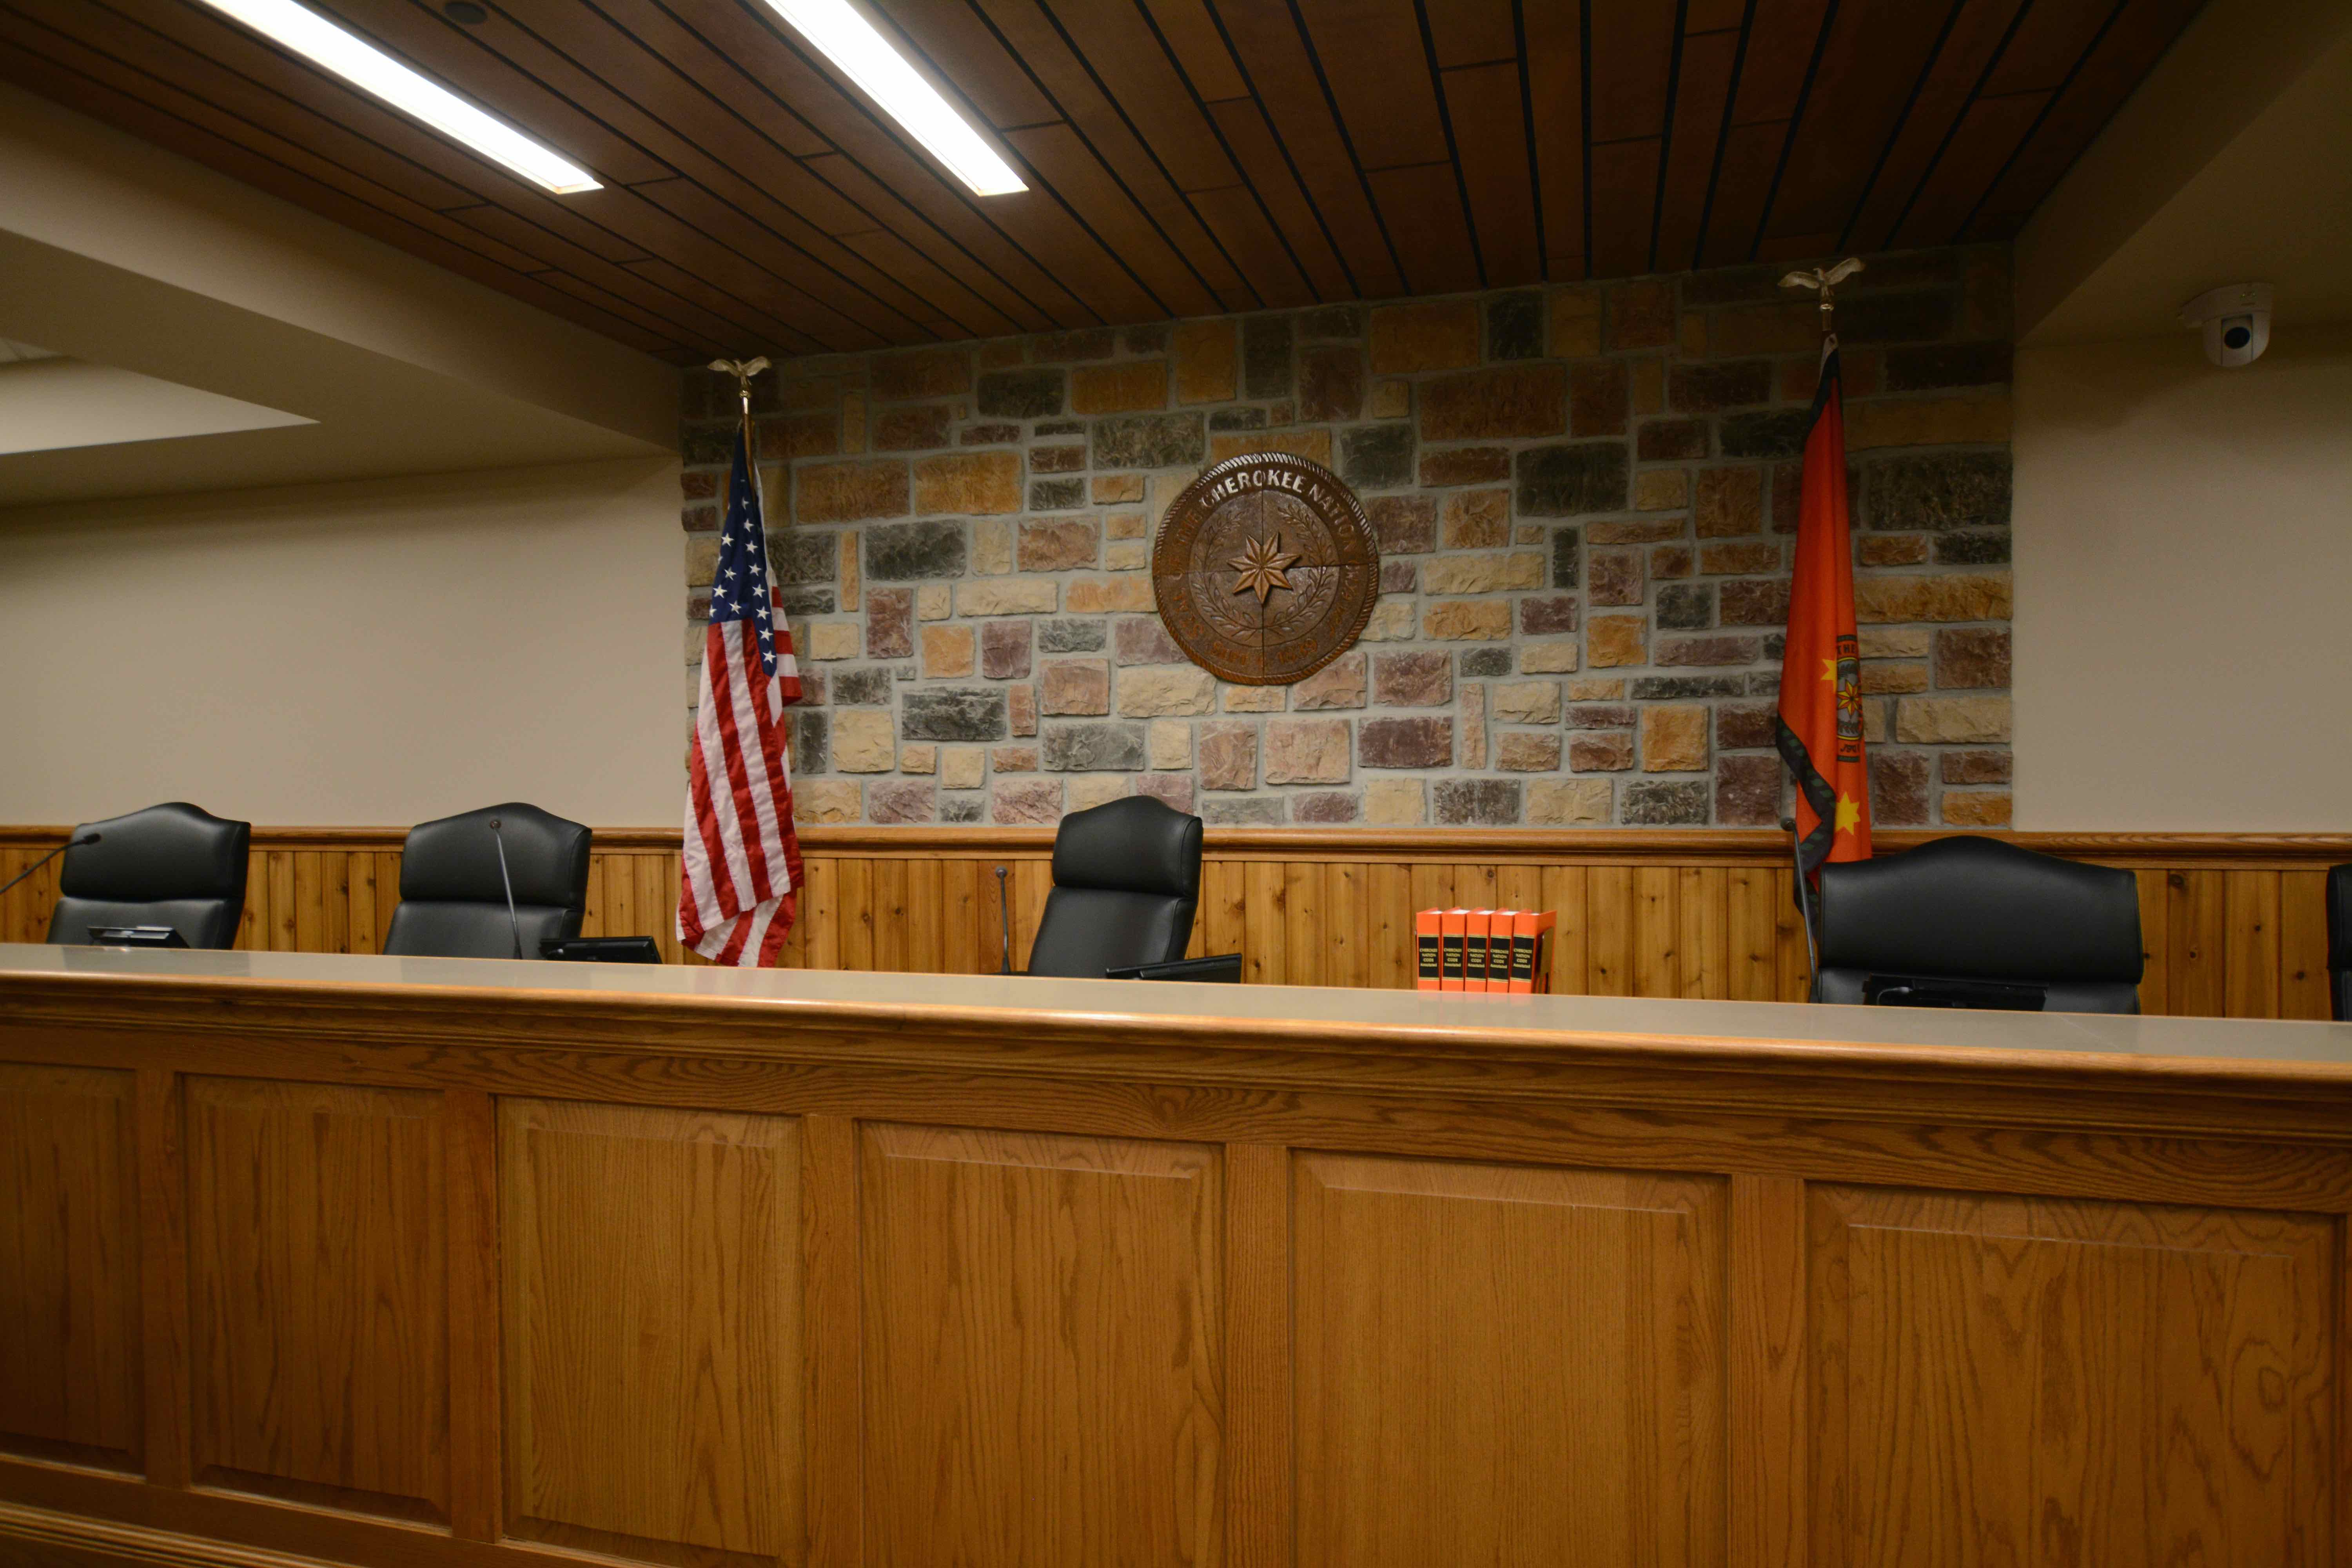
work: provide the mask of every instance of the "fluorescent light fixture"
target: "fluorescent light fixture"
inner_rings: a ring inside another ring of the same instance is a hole
[[[986,196],[1024,191],[1026,184],[847,0],[768,0],[768,5],[807,38],[977,195]]]
[[[206,4],[331,71],[402,111],[557,194],[574,194],[600,188],[600,183],[584,170],[324,17],[292,0],[205,0]]]

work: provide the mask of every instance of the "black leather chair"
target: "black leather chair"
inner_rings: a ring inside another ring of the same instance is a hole
[[[68,849],[62,858],[59,893],[46,941],[64,944],[87,943],[92,927],[173,926],[191,949],[232,948],[242,919],[247,879],[250,824],[219,818],[187,803],[168,803],[110,819],[78,826],[72,837],[96,831],[100,842]]]
[[[1813,998],[1821,1002],[1997,1006],[2072,1012],[2137,1013],[2143,961],[2136,879],[2127,871],[2062,860],[1984,837],[1955,837],[1935,840],[1900,856],[1823,866],[1818,899],[1820,964]]]
[[[585,913],[592,837],[590,828],[524,804],[509,803],[418,825],[410,831],[404,846],[399,902],[386,932],[383,951],[389,955],[510,958],[517,954],[517,926],[521,956],[539,959],[542,940],[577,937]],[[511,923],[492,819],[499,819],[515,907]]]
[[[1170,963],[1183,958],[1194,921],[1201,880],[1202,823],[1151,797],[1138,795],[1064,816],[1057,830],[1053,862],[1054,881],[1032,946],[1027,973],[1102,979],[1110,969]]]
[[[2352,1020],[2352,864],[2329,868],[2326,884],[2326,915],[2327,937],[2327,962],[2330,976],[2331,1016],[2337,1021]]]

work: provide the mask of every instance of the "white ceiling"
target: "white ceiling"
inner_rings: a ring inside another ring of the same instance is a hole
[[[25,345],[0,342],[0,455],[76,449],[147,441],[173,440],[315,424],[303,416],[110,366],[90,363],[37,350],[7,355]]]

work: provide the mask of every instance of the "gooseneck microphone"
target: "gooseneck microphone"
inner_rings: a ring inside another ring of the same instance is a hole
[[[0,895],[4,895],[49,861],[69,849],[100,842],[102,836],[96,832],[91,832],[58,846],[38,858],[5,884],[0,884]]]
[[[999,882],[1001,934],[1003,939],[1003,957],[1000,973],[1008,975],[1013,973],[1010,962],[1010,933],[1009,905],[1006,893],[1007,867],[1001,865],[995,868],[995,875]]]
[[[501,819],[494,817],[488,822],[496,841],[509,916],[515,956],[519,960],[524,956],[520,935],[520,925],[503,843]]]

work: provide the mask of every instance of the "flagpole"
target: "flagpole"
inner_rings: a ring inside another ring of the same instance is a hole
[[[741,412],[741,430],[745,442],[747,465],[754,459],[750,384],[751,377],[770,370],[770,361],[763,355],[748,360],[714,360],[707,366],[711,371],[734,376],[738,384]]]
[[[1790,271],[1780,281],[1780,287],[1811,289],[1819,294],[1822,321],[1823,371],[1835,341],[1833,319],[1835,286],[1864,268],[1860,258],[1851,258],[1827,268]],[[1802,856],[1803,842],[1798,816],[1794,810],[1781,824],[1790,836],[1796,899],[1806,937],[1810,973],[1808,1000],[1817,1000],[1819,968],[1817,914]],[[1801,805],[1804,795],[1801,787],[1798,793]]]

